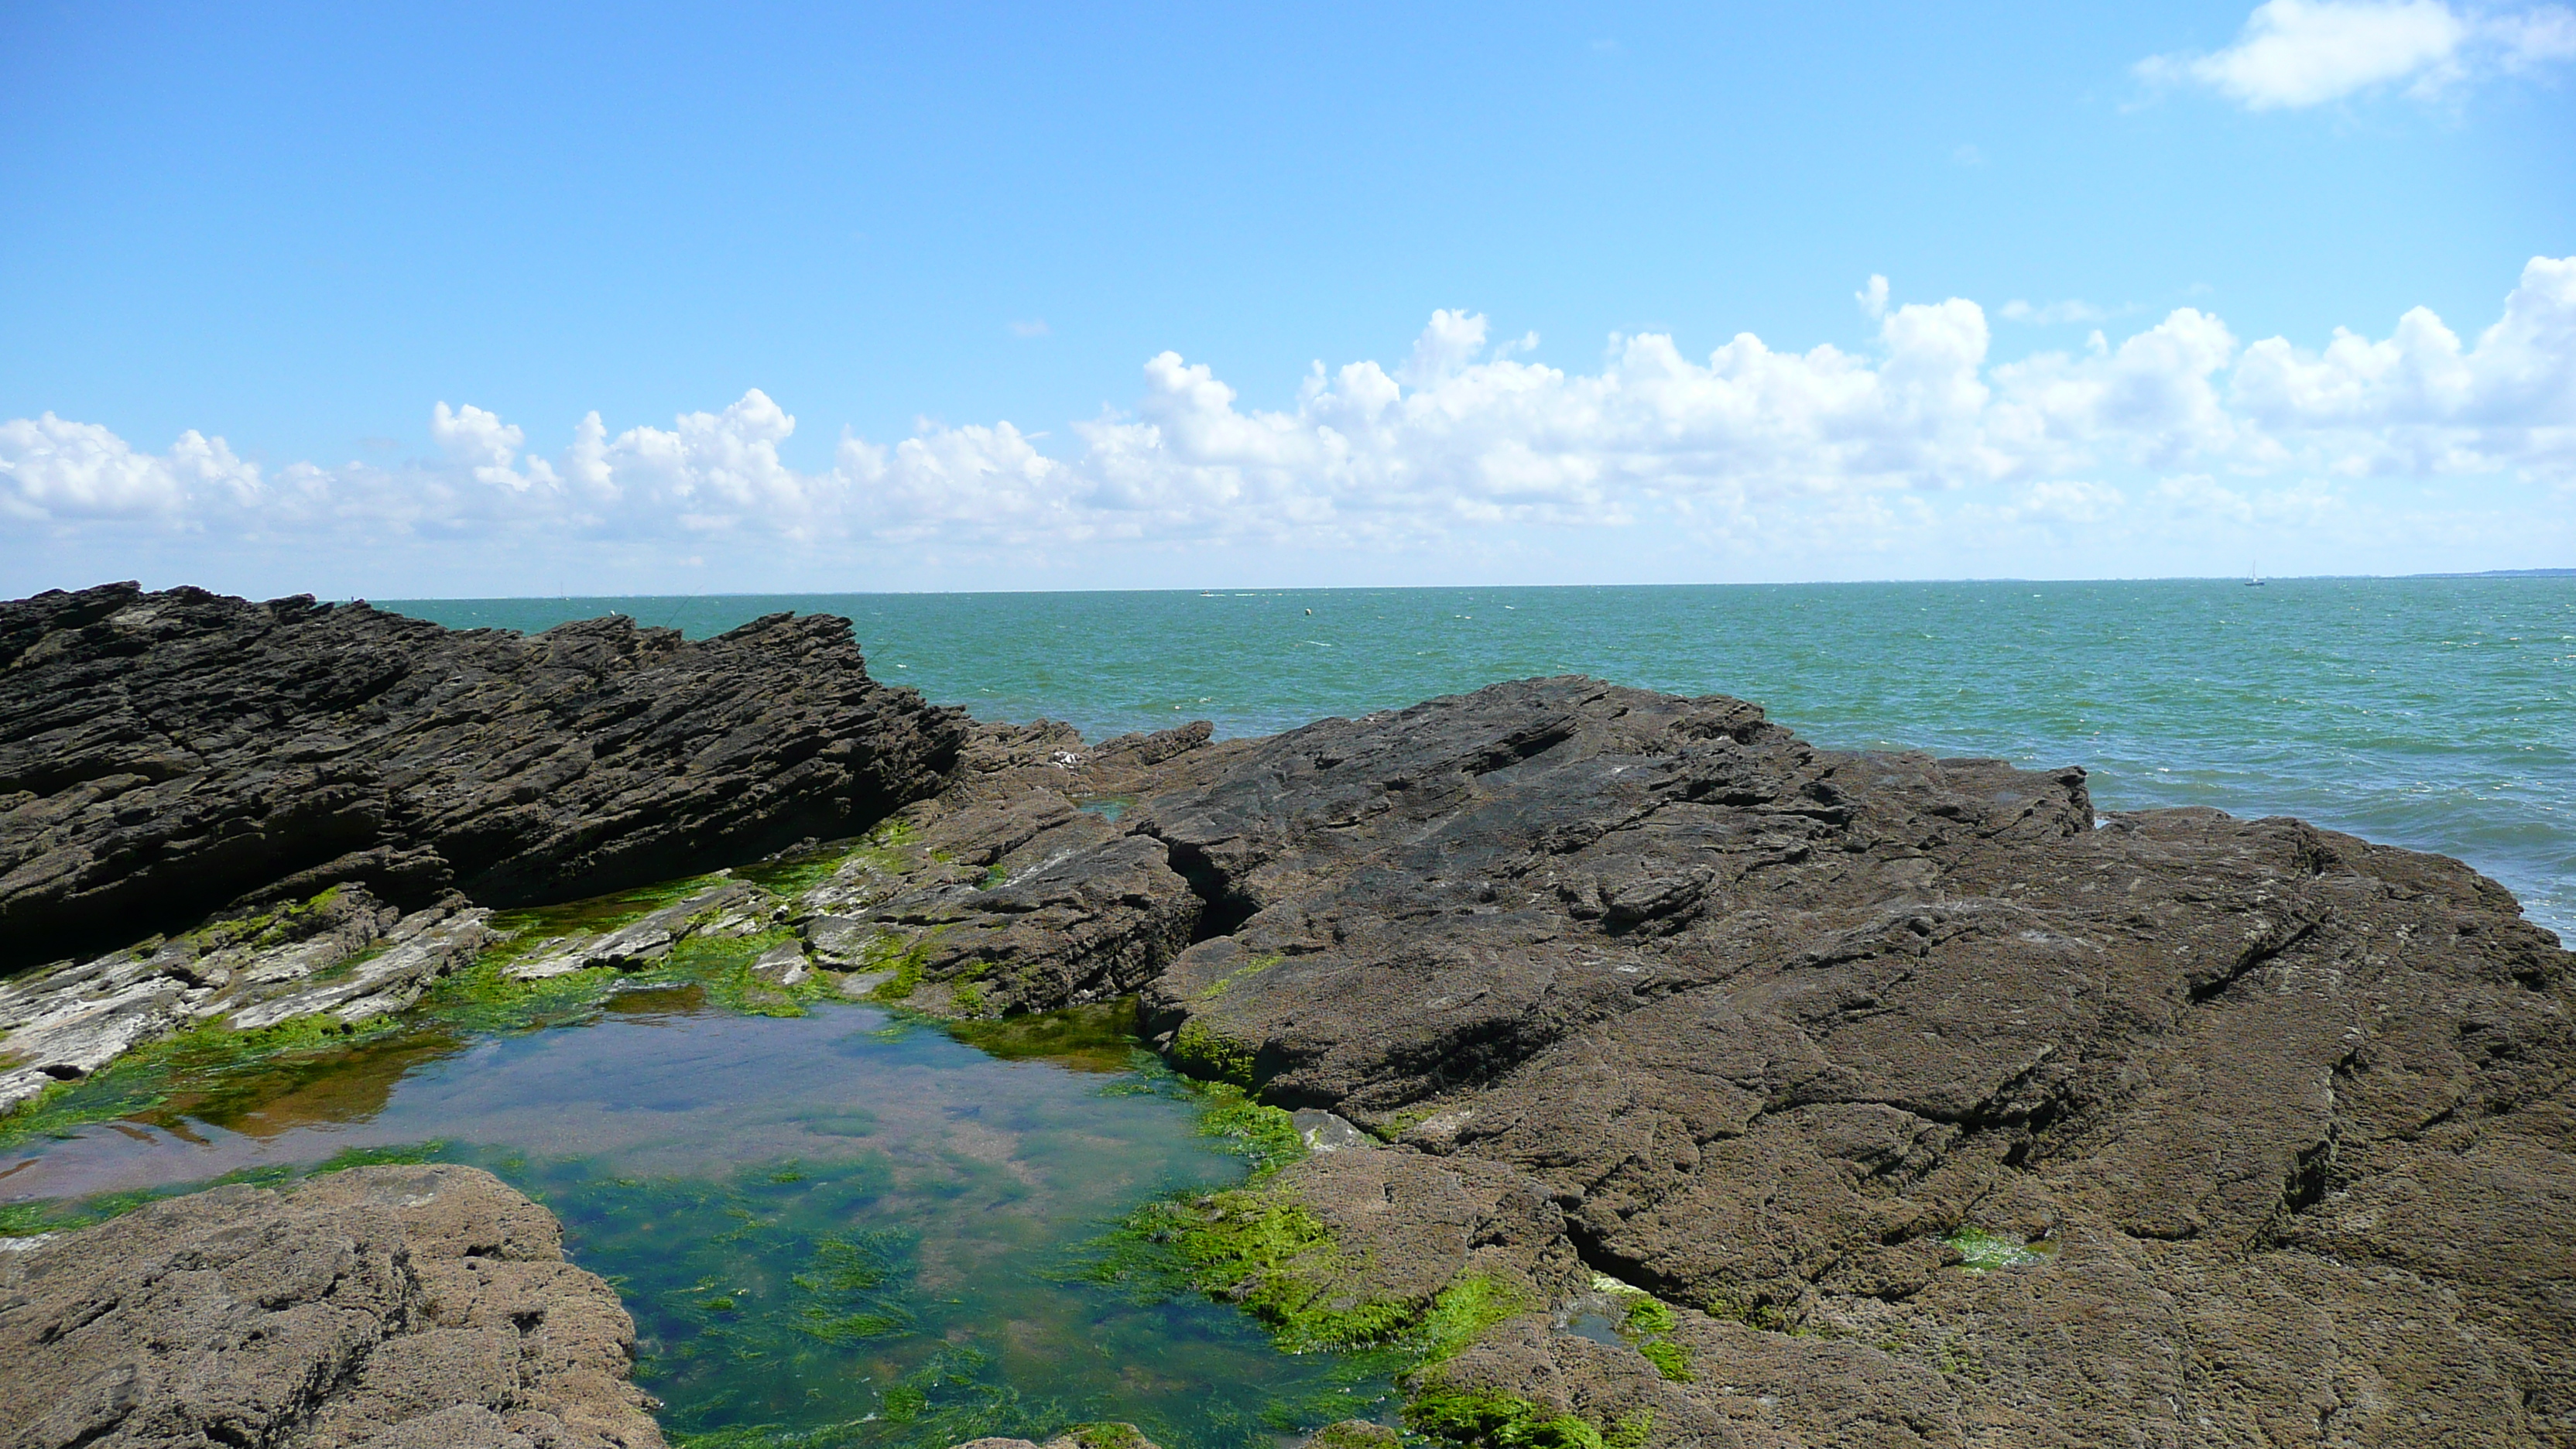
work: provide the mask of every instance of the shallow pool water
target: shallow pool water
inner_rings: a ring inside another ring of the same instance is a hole
[[[1199,1298],[1144,1302],[1082,1277],[1083,1249],[1119,1216],[1153,1195],[1240,1182],[1247,1164],[1199,1132],[1198,1107],[1166,1079],[1133,1070],[1090,1035],[1026,1026],[994,1037],[991,1053],[868,1007],[829,1004],[797,1019],[725,1014],[688,989],[630,994],[581,1024],[482,1038],[423,1036],[381,1041],[203,1117],[107,1123],[0,1153],[0,1201],[61,1200],[200,1182],[225,1173],[320,1163],[346,1151],[435,1143],[427,1155],[486,1166],[557,1212],[573,1259],[616,1284],[637,1321],[644,1382],[677,1439],[706,1444],[943,1445],[990,1432],[1039,1437],[1077,1421],[1131,1419],[1173,1449],[1250,1445],[1343,1417],[1385,1417],[1395,1405],[1382,1365],[1346,1356],[1281,1354],[1240,1312]]]

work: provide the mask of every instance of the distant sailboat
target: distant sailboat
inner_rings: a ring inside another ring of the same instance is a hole
[[[2248,587],[2263,587],[2266,581],[2261,578],[2258,566],[2249,565],[2249,575],[2244,585]]]

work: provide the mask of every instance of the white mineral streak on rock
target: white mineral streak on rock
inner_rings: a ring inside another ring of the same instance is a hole
[[[453,901],[399,916],[356,887],[346,887],[302,924],[311,934],[268,947],[226,942],[223,926],[38,972],[0,985],[0,1113],[13,1108],[56,1082],[88,1076],[145,1041],[215,1020],[243,1032],[324,1011],[352,1023],[410,1006],[439,978],[467,963],[490,938],[485,911]]]
[[[603,935],[553,939],[508,968],[506,974],[518,980],[542,980],[600,966],[633,971],[665,958],[677,942],[701,931],[717,934],[742,934],[728,928],[738,914],[749,920],[749,914],[730,909],[747,903],[754,889],[742,882],[727,882]]]
[[[801,942],[790,940],[773,947],[758,958],[751,969],[754,976],[773,985],[787,987],[799,984],[812,975]]]

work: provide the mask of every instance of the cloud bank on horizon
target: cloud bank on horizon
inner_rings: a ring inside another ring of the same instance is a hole
[[[1441,553],[1500,529],[1690,542],[1706,557],[1820,560],[1942,540],[2017,536],[2041,551],[2110,526],[2230,549],[2243,529],[2294,530],[2386,545],[2499,529],[2526,539],[2548,523],[2392,503],[2362,485],[2512,477],[2576,509],[2576,258],[2536,257],[2474,343],[2419,307],[2378,340],[2339,329],[2321,348],[2236,338],[2221,318],[2187,306],[2115,343],[2097,330],[2083,349],[1994,361],[1985,309],[1966,299],[1896,305],[1878,276],[1855,299],[1879,324],[1873,351],[1777,351],[1748,332],[1696,360],[1659,333],[1612,337],[1598,372],[1569,372],[1520,358],[1536,338],[1494,342],[1485,316],[1438,310],[1401,364],[1314,365],[1289,409],[1247,409],[1209,367],[1166,352],[1148,361],[1135,408],[1075,423],[1060,455],[1010,423],[932,426],[887,445],[844,432],[830,468],[804,472],[781,459],[797,419],[756,388],[724,408],[614,432],[594,411],[552,457],[529,448],[523,427],[471,404],[433,407],[435,456],[400,465],[262,466],[197,430],[153,453],[96,424],[45,415],[0,423],[0,515],[36,547],[157,535],[211,549],[234,540],[293,550],[469,551],[507,540],[544,539],[578,575],[583,548],[706,566],[720,586],[756,586],[798,554],[845,560],[924,550],[1060,568],[1070,555],[1109,548]]]

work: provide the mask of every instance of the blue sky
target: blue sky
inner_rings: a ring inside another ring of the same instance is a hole
[[[1747,7],[168,7],[21,3],[0,14],[0,459],[0,586],[12,592],[110,577],[381,596],[502,592],[1812,578],[2328,571],[2576,565],[2576,273],[2537,265],[2576,254],[2576,15],[2557,5]]]

